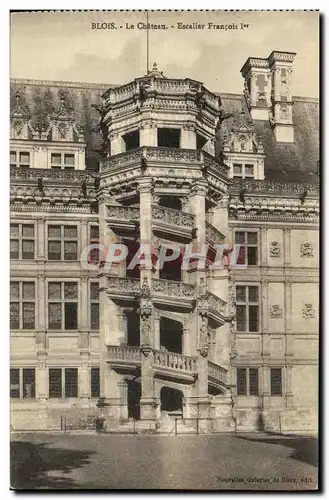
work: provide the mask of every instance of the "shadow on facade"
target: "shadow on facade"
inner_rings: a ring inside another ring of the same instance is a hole
[[[263,437],[255,437],[237,436],[238,439],[243,439],[248,441],[259,442],[270,444],[276,444],[287,447],[292,448],[293,452],[290,458],[318,467],[318,438],[314,437],[309,437],[297,435],[271,435],[271,433],[267,433],[267,435]]]
[[[81,450],[77,451],[70,449],[65,449],[48,447],[49,443],[36,443],[21,441],[12,441],[10,447],[10,478],[11,488],[16,490],[39,489],[55,489],[59,488],[63,489],[78,488],[78,485],[71,479],[64,476],[72,470],[83,466],[89,462],[88,458],[93,452]]]

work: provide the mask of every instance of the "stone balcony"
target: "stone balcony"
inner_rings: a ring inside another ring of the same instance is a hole
[[[174,281],[156,278],[152,279],[151,287],[152,297],[155,304],[166,306],[176,309],[192,310],[195,304],[196,294],[196,286],[193,284],[184,283],[179,281]]]
[[[194,383],[197,377],[197,357],[161,350],[152,350],[153,364],[154,375],[163,378],[171,379],[183,383]],[[124,373],[135,371],[139,372],[141,365],[141,351],[139,346],[115,346],[111,345],[107,347],[107,361],[112,368]],[[221,389],[227,385],[227,377],[228,373],[226,369],[212,362],[208,362],[208,372],[209,384],[219,389]]]
[[[167,233],[171,236],[175,235],[180,237],[184,237],[191,241],[192,238],[192,233],[195,226],[195,216],[191,214],[182,212],[181,211],[165,207],[157,206],[152,206],[152,225],[154,230],[163,233]],[[140,219],[140,206],[134,206],[107,205],[107,210],[106,219],[112,229],[124,230],[124,231],[137,229]]]
[[[170,177],[175,178],[184,178],[186,182],[194,180],[198,178],[203,178],[203,169],[206,168],[211,174],[218,174],[222,177],[227,178],[229,168],[214,157],[203,150],[191,149],[184,149],[172,147],[159,147],[143,146],[136,149],[114,155],[103,160],[100,166],[101,178],[103,172],[107,174],[104,187],[114,186],[123,181],[132,183],[141,177],[141,167],[142,163],[149,167],[155,167],[149,173],[149,175],[160,175],[161,170],[156,167],[166,167],[166,177],[168,177],[167,169],[171,166]],[[107,178],[110,172],[112,178]],[[197,167],[198,173],[194,172]],[[188,176],[191,169],[190,179]]]
[[[223,244],[225,241],[225,236],[214,226],[207,221],[206,222],[206,243],[212,246],[219,245]]]

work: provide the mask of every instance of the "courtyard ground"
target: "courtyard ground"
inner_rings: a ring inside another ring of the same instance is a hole
[[[284,490],[317,489],[317,444],[314,438],[246,435],[242,436],[217,435],[205,436],[149,436],[89,435],[16,434],[11,435],[11,487],[15,489],[78,489],[165,489],[188,490],[267,489]]]

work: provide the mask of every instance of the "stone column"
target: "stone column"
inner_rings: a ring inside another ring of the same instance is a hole
[[[89,242],[88,239],[88,229],[87,220],[85,219],[80,219],[80,226],[79,245],[79,250],[80,254],[87,246]]]
[[[46,355],[47,346],[46,331],[47,320],[46,315],[46,291],[45,274],[38,274],[37,277],[35,296],[36,298],[36,330],[37,328],[36,337],[36,346],[37,352]]]
[[[266,267],[268,264],[267,256],[268,258],[268,253],[267,228],[262,227],[259,233],[258,234],[258,238],[260,238],[259,244],[260,250],[260,265]]]
[[[155,312],[154,319],[154,341],[153,345],[154,349],[160,349],[160,316],[158,312]]]
[[[141,351],[141,398],[140,403],[141,417],[147,427],[154,428],[156,416],[156,400],[154,392],[153,365],[153,357],[152,346],[154,346],[154,309],[151,298],[152,276],[151,254],[152,234],[152,197],[153,191],[151,178],[142,178],[139,182],[140,204],[140,239],[141,245],[145,245],[145,250],[148,254],[143,265],[141,265],[141,287],[140,310]]]
[[[286,407],[288,407],[288,408],[293,406],[293,401],[292,380],[292,368],[293,368],[292,364],[287,364],[285,370],[285,387]]]
[[[124,142],[121,136],[117,133],[113,133],[109,136],[111,148],[111,156],[121,153],[125,151],[124,146]]]
[[[252,74],[250,78],[250,92],[251,106],[256,106],[257,104],[257,90],[258,92],[257,85],[257,74]]]
[[[38,261],[42,261],[44,262],[46,258],[45,256],[47,251],[45,247],[45,223],[46,219],[43,217],[37,219],[37,247],[36,256]]]
[[[196,149],[197,144],[196,137],[196,132],[195,125],[196,124],[187,122],[183,127],[181,131],[181,148],[184,149]]]
[[[44,354],[38,356],[38,363],[36,373],[36,398],[39,400],[43,400],[43,402],[46,402],[48,395],[48,379],[47,372],[46,355]]]
[[[125,420],[129,419],[128,418],[128,388],[127,383],[122,377],[117,383],[119,392],[120,394],[120,419]]]
[[[205,205],[205,199],[207,191],[207,183],[204,179],[200,179],[194,183],[189,200],[189,211],[195,215],[195,226],[197,229],[197,235],[194,241],[195,245],[195,252],[198,253],[203,251],[206,240],[206,228]],[[202,276],[204,278],[205,266],[202,266],[200,262],[196,269],[196,282],[199,283]]]
[[[88,402],[90,395],[90,370],[88,360],[89,356],[86,352],[85,354],[81,356],[81,363],[78,369],[79,391],[79,398],[84,402]]]
[[[286,267],[291,266],[291,230],[287,228],[284,228],[283,233],[283,238],[284,258],[284,266]]]
[[[156,147],[157,145],[157,133],[156,122],[155,122],[151,120],[146,120],[148,121],[142,121],[142,123],[140,127],[140,147],[147,146],[152,147]]]

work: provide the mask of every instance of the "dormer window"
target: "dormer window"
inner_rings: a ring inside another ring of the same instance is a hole
[[[62,153],[52,153],[51,156],[51,168],[56,169],[70,169],[74,168],[75,164],[75,156],[74,154]]]
[[[30,167],[30,154],[29,152],[19,151],[10,151],[10,167]]]
[[[233,178],[255,178],[254,165],[252,164],[233,163]]]

